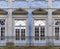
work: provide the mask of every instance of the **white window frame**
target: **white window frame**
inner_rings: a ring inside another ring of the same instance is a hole
[[[7,24],[6,19],[1,19],[4,20],[5,20],[5,25],[1,26],[0,27],[0,33],[1,31],[1,27],[5,27],[5,37],[6,35],[6,30],[7,32],[6,28]],[[0,35],[1,37],[1,32]],[[5,38],[6,40],[6,37]],[[0,38],[0,40],[1,40],[1,39]]]
[[[20,39],[22,42],[23,40],[21,40],[21,29],[22,27],[15,27],[15,29],[19,29],[20,32]],[[25,31],[25,36],[26,36],[26,31]],[[27,30],[25,29],[25,30]],[[26,37],[25,38],[26,39]],[[15,33],[16,34],[16,33]],[[19,40],[18,41],[19,41]]]
[[[39,40],[35,40],[35,39],[34,37],[33,41],[45,41],[46,39],[46,38],[43,40],[40,39],[40,26],[39,28]],[[46,28],[47,30],[46,26],[44,26],[45,28],[45,38],[46,36]],[[37,20],[44,20],[47,21],[45,19],[34,19]],[[35,36],[35,29],[34,30],[34,34],[33,32],[34,35],[32,36]],[[35,26],[33,27],[35,28]]]
[[[59,40],[57,40],[54,38],[55,41],[59,41],[60,39],[60,25],[55,25],[55,22],[58,20],[60,20],[60,19],[56,19],[55,18],[54,25],[54,37],[55,35],[55,27],[59,27]]]
[[[0,44],[1,42],[0,46],[4,45],[5,47],[7,42],[7,36],[8,38],[7,33],[8,29],[7,31],[7,24],[8,26],[7,22],[7,18],[3,18],[5,17],[1,18],[0,19],[6,20],[5,21],[5,25],[3,27],[5,27],[5,39],[3,40],[2,41],[0,36]],[[1,32],[0,35],[1,37]],[[1,28],[3,26],[0,27]],[[1,31],[2,30],[0,30],[0,31]]]
[[[13,21],[13,26],[14,24],[15,19],[16,20],[25,20],[26,21],[26,25],[25,36],[26,36],[25,40],[16,40],[15,35],[16,35],[15,32],[15,28],[14,30],[15,26],[14,26],[13,27],[14,31],[13,30],[14,34],[14,41],[19,43],[25,41],[25,43],[28,39],[27,38],[28,34],[27,29],[27,19],[21,18],[23,19],[18,18],[14,18]],[[20,35],[21,35],[21,34],[20,33]]]

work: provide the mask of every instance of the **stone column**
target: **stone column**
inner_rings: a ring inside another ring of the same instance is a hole
[[[47,31],[48,35],[47,34],[48,37],[48,44],[51,45],[53,44],[53,38],[52,40],[53,35],[52,37],[53,34],[52,29],[52,0],[49,0],[48,3],[48,12],[47,21],[48,21],[47,25],[48,25],[47,29],[48,33]]]
[[[7,34],[8,38],[7,42],[11,43],[13,41],[12,38],[13,34],[12,33],[13,28],[12,30],[12,0],[8,0],[8,4],[9,2],[8,7],[8,33]]]

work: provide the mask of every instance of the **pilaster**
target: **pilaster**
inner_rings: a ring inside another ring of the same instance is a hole
[[[53,43],[53,37],[52,39],[53,35],[52,28],[52,22],[53,24],[52,19],[52,0],[49,0],[48,3],[48,11],[47,22],[48,20],[47,27],[48,25],[47,30],[48,36],[47,34],[48,38],[47,41],[48,39],[48,45],[52,45]]]
[[[13,37],[12,30],[12,8],[11,10],[12,6],[12,0],[8,0],[8,4],[9,2],[8,6],[9,10],[8,8],[8,33],[7,33],[9,38],[8,39],[7,43],[8,42],[12,42],[12,35]]]

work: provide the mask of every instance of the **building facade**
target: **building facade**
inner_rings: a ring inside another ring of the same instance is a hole
[[[0,46],[5,46],[9,43],[13,44],[15,46],[39,46],[54,45],[59,46],[60,44],[60,10],[59,3],[60,1],[58,0],[1,0],[0,3],[1,1],[0,6]]]

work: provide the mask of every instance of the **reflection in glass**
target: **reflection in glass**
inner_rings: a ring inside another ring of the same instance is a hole
[[[59,27],[55,27],[55,39],[58,40],[59,40]]]
[[[22,20],[15,20],[15,26],[21,26],[19,25],[23,26],[26,26],[26,21]]]
[[[55,25],[60,25],[60,21],[58,19],[55,23]]]
[[[5,38],[5,27],[1,27],[1,40],[4,40]]]
[[[44,20],[35,20],[34,23],[35,26],[40,26],[38,25],[42,26],[45,26],[46,24],[45,25],[46,21]]]
[[[1,19],[3,20],[0,20],[0,25],[5,25],[5,20]]]

